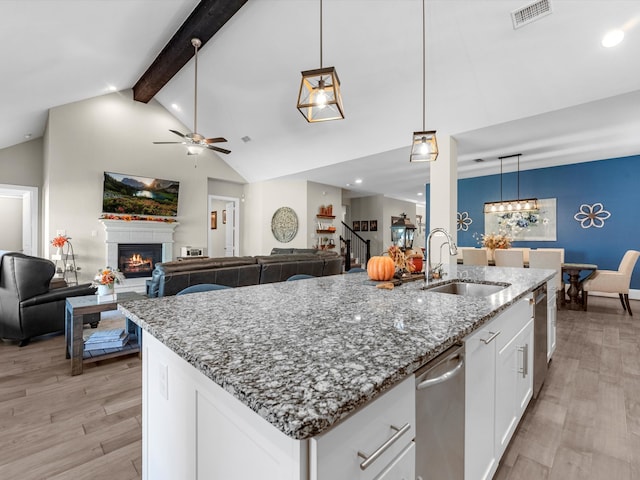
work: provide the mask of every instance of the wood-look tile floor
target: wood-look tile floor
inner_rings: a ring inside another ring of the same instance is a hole
[[[558,347],[539,398],[531,403],[495,476],[496,480],[595,479],[640,480],[640,301],[631,301],[636,316],[625,315],[618,300],[592,296],[588,312],[558,311]],[[14,343],[0,341],[0,479],[32,480],[141,479],[141,362],[135,355],[86,366],[83,375],[70,377],[70,363],[64,356],[64,337],[59,335],[35,341],[21,349]],[[108,317],[100,327],[110,328]]]
[[[625,480],[640,480],[640,301],[630,301],[634,317],[625,314],[618,299],[589,296],[589,312],[559,310],[557,324],[557,348],[550,365],[545,383],[537,400],[532,401],[509,447],[495,476],[494,480],[599,480],[606,479]]]

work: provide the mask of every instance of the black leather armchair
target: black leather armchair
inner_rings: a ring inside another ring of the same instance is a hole
[[[55,271],[54,263],[46,259],[30,256],[15,252],[0,252],[0,338],[19,340],[21,346],[27,345],[32,337],[65,330],[65,301],[67,297],[95,294],[95,288],[89,283],[76,286],[50,289],[50,283]]]

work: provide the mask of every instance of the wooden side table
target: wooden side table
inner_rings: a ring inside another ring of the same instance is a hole
[[[116,310],[118,302],[146,298],[137,292],[122,292],[114,295],[113,299],[104,300],[95,295],[72,297],[66,299],[65,325],[66,357],[71,359],[71,376],[83,373],[83,364],[111,358],[140,352],[141,329],[130,320],[126,319],[126,329],[129,334],[129,341],[122,347],[118,348],[84,351],[83,327],[84,323],[91,323],[99,321],[101,312]]]

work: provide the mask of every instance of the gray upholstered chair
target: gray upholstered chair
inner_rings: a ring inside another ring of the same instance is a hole
[[[623,309],[632,315],[629,300],[629,291],[631,278],[634,267],[640,255],[640,251],[628,250],[623,257],[617,271],[607,270],[597,270],[592,277],[583,282],[583,306],[586,311],[587,307],[588,292],[595,291],[606,293],[618,293]]]
[[[96,289],[89,283],[75,286],[51,289],[50,284],[55,272],[55,264],[49,260],[20,253],[0,251],[0,338],[19,340],[21,346],[27,345],[32,337],[65,330],[65,310],[66,298],[94,294]]]
[[[313,278],[317,278],[312,275],[304,274],[297,274],[292,276],[291,276],[285,281],[292,281],[308,279]]]
[[[225,285],[213,284],[195,284],[187,287],[175,294],[177,295],[181,295],[202,292],[220,290],[233,288]]]

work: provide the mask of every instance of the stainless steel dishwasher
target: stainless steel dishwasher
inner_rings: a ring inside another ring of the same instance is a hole
[[[465,400],[464,346],[455,345],[419,369],[416,373],[416,480],[462,480],[464,476],[464,422]]]

